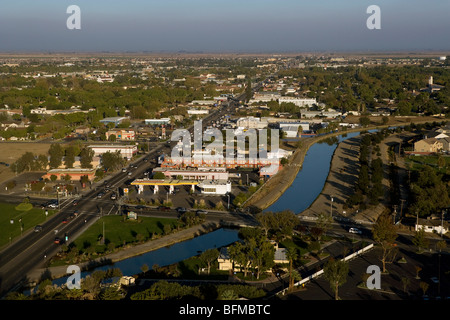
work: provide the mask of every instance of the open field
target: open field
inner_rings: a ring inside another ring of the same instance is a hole
[[[40,208],[35,207],[28,211],[20,211],[16,209],[17,204],[0,203],[0,248],[1,248],[9,243],[11,237],[12,240],[21,235],[21,225],[22,223],[23,233],[37,225],[43,223],[46,219],[44,210]],[[48,215],[47,220],[55,211],[53,210],[48,210]],[[21,217],[21,222],[18,221]],[[10,222],[13,220],[13,223]]]
[[[26,152],[31,152],[38,155],[41,154],[47,154],[49,149],[50,145],[49,143],[25,142],[0,142],[0,163],[2,161],[11,165],[13,163]],[[10,167],[6,167],[5,165],[0,165],[0,183],[4,182],[14,177],[15,173],[11,171]]]
[[[100,252],[105,249],[99,240],[103,232],[103,224],[104,222],[105,234],[105,244],[113,243],[114,247],[119,247],[125,244],[136,242],[140,239],[142,241],[151,239],[153,235],[160,235],[164,234],[164,226],[169,225],[173,230],[177,225],[177,219],[165,219],[146,217],[139,217],[139,220],[124,220],[123,216],[118,216],[106,216],[99,220],[74,241],[75,246],[80,250],[83,251],[90,247],[94,247],[96,252]]]

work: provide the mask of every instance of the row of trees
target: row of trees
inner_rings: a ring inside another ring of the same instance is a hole
[[[382,184],[383,174],[383,163],[381,157],[379,144],[388,134],[387,129],[373,134],[367,134],[362,137],[360,143],[360,152],[359,161],[360,167],[358,179],[354,194],[349,197],[346,202],[346,205],[350,207],[358,206],[363,209],[365,208],[366,199],[368,199],[370,205],[376,205],[385,192]],[[378,158],[373,159],[376,150]]]

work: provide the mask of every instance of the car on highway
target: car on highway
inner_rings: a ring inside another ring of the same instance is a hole
[[[97,195],[97,198],[100,199],[104,196],[105,193],[101,192],[100,191]]]
[[[124,173],[128,171],[127,170],[126,168],[122,168],[122,172]]]
[[[209,213],[205,210],[197,210],[197,212],[195,212],[199,215],[200,214],[207,214]]]
[[[63,219],[62,222],[64,224],[66,224],[70,221],[67,219]]]
[[[58,207],[58,203],[53,202],[48,204],[47,203],[47,207],[53,209],[57,209]]]
[[[350,228],[349,231],[349,233],[358,234],[362,234],[362,231],[360,229],[356,228]]]
[[[187,211],[186,208],[182,207],[178,207],[176,210],[177,212],[181,214],[186,212]]]
[[[116,194],[114,193],[112,193],[110,197],[111,200],[116,200],[117,198]]]
[[[54,242],[56,244],[61,244],[61,239],[59,237],[55,237]]]
[[[78,199],[77,201],[76,199],[72,201],[72,205],[74,206],[78,205]]]
[[[34,229],[34,232],[41,232],[42,230],[42,226],[40,225],[36,225]]]

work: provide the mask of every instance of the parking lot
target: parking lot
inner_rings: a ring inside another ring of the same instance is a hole
[[[174,188],[174,193],[169,193],[169,187],[166,186],[160,187],[158,192],[154,195],[153,187],[144,187],[144,191],[140,194],[138,194],[136,188],[132,186],[129,186],[129,190],[128,199],[136,201],[144,201],[148,204],[158,205],[168,200],[168,201],[172,203],[172,207],[178,207],[193,208],[197,202],[197,204],[203,203],[206,208],[214,209],[217,205],[218,202],[222,202],[223,208],[227,209],[229,204],[230,209],[233,208],[233,201],[238,194],[248,192],[249,185],[255,185],[259,183],[259,176],[257,172],[249,171],[241,171],[241,177],[231,179],[232,183],[232,191],[229,197],[226,195],[207,195],[201,194],[200,190],[196,188],[195,192],[191,193],[191,186],[178,186]],[[238,170],[233,170],[234,172],[238,172]],[[145,178],[145,176],[140,178]]]
[[[430,252],[418,253],[415,247],[411,245],[407,239],[399,239],[405,242],[399,244],[399,250],[393,262],[386,265],[388,274],[381,274],[381,290],[373,290],[359,287],[367,273],[368,265],[378,265],[382,271],[382,264],[379,258],[381,249],[376,248],[349,262],[349,272],[346,283],[339,288],[339,297],[343,300],[425,300],[450,299],[450,256],[448,252],[441,254],[439,264],[439,255],[436,251]],[[305,284],[304,290],[282,297],[286,300],[334,300],[334,292],[330,289],[330,285],[323,275]],[[427,288],[424,295],[421,283],[426,283]],[[416,267],[421,268],[416,279],[417,271]],[[439,285],[439,265],[440,267],[440,288]]]

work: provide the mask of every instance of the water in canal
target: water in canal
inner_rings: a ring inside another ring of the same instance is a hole
[[[80,273],[83,279],[88,274],[96,270],[105,270],[113,268],[119,268],[124,275],[132,276],[141,272],[141,267],[145,264],[151,269],[153,265],[166,266],[183,260],[196,255],[209,249],[226,246],[238,240],[238,229],[230,229],[222,228],[212,232],[166,247],[156,250],[134,257],[123,260],[110,265],[101,266],[89,271]],[[61,285],[67,282],[67,276],[53,281],[54,284]]]
[[[300,213],[310,206],[320,194],[325,184],[329,172],[334,151],[339,143],[345,140],[360,135],[358,131],[344,135],[339,135],[332,140],[328,140],[313,144],[309,149],[304,159],[303,165],[290,187],[285,191],[281,197],[264,211],[269,211],[276,212],[290,209],[295,213]],[[325,141],[333,141],[333,143],[328,143]],[[369,132],[376,131],[371,129]]]

